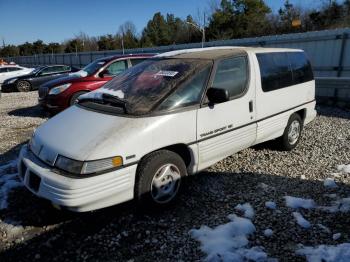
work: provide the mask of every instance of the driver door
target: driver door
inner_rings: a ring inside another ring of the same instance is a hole
[[[209,105],[208,101],[203,107],[198,110],[197,121],[197,136],[199,161],[198,170],[204,169],[224,158],[252,145],[256,139],[257,126],[255,122],[256,115],[255,112],[255,82],[254,78],[249,79],[249,75],[253,75],[249,67],[248,56],[237,56],[227,58],[217,61],[214,70],[214,74],[211,80],[211,87],[226,89],[229,92],[230,100],[219,104]]]

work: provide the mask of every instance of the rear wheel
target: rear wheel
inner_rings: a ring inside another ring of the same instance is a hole
[[[23,80],[21,80],[17,82],[16,87],[19,92],[27,92],[31,91],[31,86],[30,82]]]
[[[284,134],[279,138],[280,146],[282,150],[289,151],[295,148],[299,142],[300,141],[303,124],[301,117],[297,114],[292,114],[285,129]]]
[[[179,193],[182,182],[182,178],[186,176],[187,172],[185,164],[182,158],[177,154],[171,151],[165,150],[161,150],[152,153],[145,157],[138,166],[135,188],[135,196],[140,203],[144,203],[148,206],[156,207],[165,206],[175,201]]]
[[[81,92],[77,92],[73,94],[70,100],[70,106],[74,105],[75,104],[76,104],[78,97],[89,92],[85,91],[79,91]]]

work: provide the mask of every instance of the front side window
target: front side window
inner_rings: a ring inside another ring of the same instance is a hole
[[[123,107],[125,114],[140,115],[147,114],[156,108],[170,95],[200,73],[205,69],[213,64],[211,60],[197,59],[160,58],[149,59],[137,65],[126,70],[105,84],[102,88],[83,96],[79,103],[84,105],[84,99],[86,107],[90,103],[99,104],[100,109],[102,104],[105,107]],[[196,87],[201,84],[193,83]],[[187,98],[192,100],[194,98]]]
[[[246,57],[235,57],[233,58],[225,59],[219,62],[217,68],[212,86],[216,88],[226,89],[229,93],[230,98],[236,97],[241,95],[244,93],[247,83],[248,78],[247,63]]]
[[[118,61],[114,62],[108,66],[107,67],[106,69],[107,75],[114,76],[115,76],[126,70],[127,67],[126,60],[121,60],[123,61]]]
[[[46,67],[48,68],[44,68],[41,72],[40,74],[43,75],[48,75],[54,73],[55,71],[54,67]]]
[[[199,104],[201,99],[204,88],[210,73],[211,66],[208,66],[183,85],[162,102],[158,110],[170,110],[182,107],[190,106],[195,104]]]
[[[83,68],[82,71],[84,71],[87,76],[90,76],[94,74],[107,63],[108,63],[108,61],[101,59],[100,59],[92,62]]]

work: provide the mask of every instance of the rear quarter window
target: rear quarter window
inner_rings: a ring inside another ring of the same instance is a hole
[[[310,81],[314,79],[312,69],[310,63],[303,52],[290,52],[286,55],[288,55],[288,59],[291,65],[293,77],[293,80],[294,84],[298,84]]]
[[[261,76],[262,91],[267,92],[283,88],[290,86],[299,84],[313,80],[313,73],[309,62],[306,57],[304,52],[278,52],[274,53],[261,53],[257,54],[257,57],[259,64]]]

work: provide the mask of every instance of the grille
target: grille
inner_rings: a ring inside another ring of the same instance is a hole
[[[48,88],[46,87],[40,87],[39,90],[39,97],[42,98],[46,97],[48,93]]]
[[[29,187],[36,192],[39,190],[40,182],[41,182],[41,178],[32,172],[30,170],[29,175]]]
[[[19,174],[22,179],[23,181],[24,179],[27,168],[23,161],[22,160],[20,167]]]

